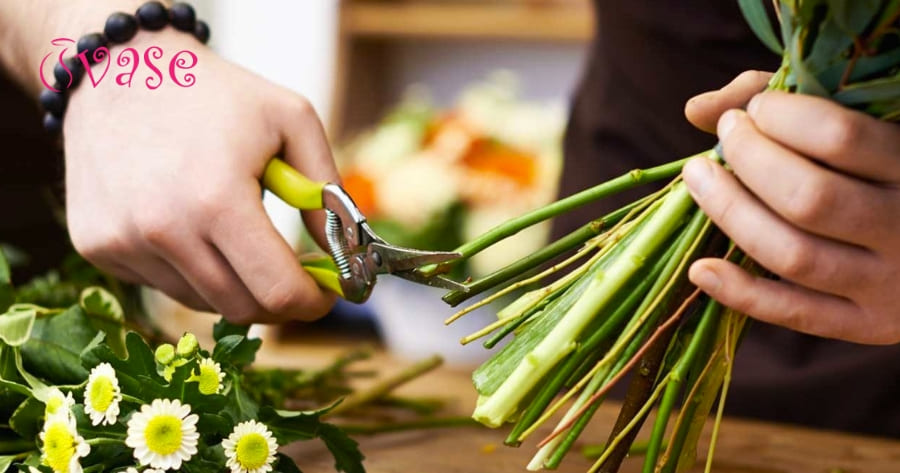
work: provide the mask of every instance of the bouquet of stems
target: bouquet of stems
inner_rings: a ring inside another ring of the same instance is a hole
[[[489,335],[484,345],[489,348],[513,333],[514,338],[472,375],[480,397],[472,417],[491,428],[513,423],[506,444],[517,446],[553,418],[556,424],[551,434],[542,440],[528,469],[557,468],[611,387],[629,373],[633,376],[618,419],[601,454],[590,471],[616,472],[652,408],[657,407],[643,469],[645,473],[687,471],[695,461],[697,441],[718,396],[719,402],[705,469],[709,471],[719,424],[731,374],[732,360],[747,325],[745,316],[717,303],[694,288],[685,276],[692,261],[705,256],[723,257],[758,275],[766,273],[729,241],[694,203],[679,175],[685,159],[645,170],[636,170],[502,224],[457,249],[465,259],[524,228],[601,198],[649,182],[672,179],[664,188],[591,222],[533,254],[487,276],[467,283],[469,290],[448,293],[443,299],[453,306],[490,289],[503,288],[454,316],[448,321],[518,288],[532,288],[499,312],[497,322],[463,340],[463,344]],[[753,30],[768,47],[782,56],[781,65],[768,84],[768,89],[821,96],[887,121],[900,121],[900,0],[774,0],[777,24],[773,26],[763,0],[739,0],[740,9]],[[724,162],[720,148],[695,155]],[[574,251],[571,255],[538,273],[540,265]],[[540,287],[535,285],[553,273],[560,277]],[[425,272],[440,272],[448,268],[430,267]]]

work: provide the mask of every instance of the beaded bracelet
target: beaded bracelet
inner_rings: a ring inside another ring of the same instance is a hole
[[[209,40],[210,30],[205,22],[197,20],[193,7],[185,3],[176,3],[169,10],[159,1],[149,1],[138,8],[134,15],[118,12],[108,16],[103,33],[92,33],[82,36],[76,43],[76,55],[54,65],[53,74],[56,81],[54,88],[61,92],[45,89],[40,93],[39,100],[46,112],[43,121],[44,128],[52,133],[58,133],[62,128],[62,119],[67,106],[69,92],[79,84],[85,72],[84,66],[77,56],[86,51],[86,58],[91,66],[97,63],[94,53],[100,48],[113,44],[120,44],[131,40],[140,28],[150,31],[159,31],[169,23],[177,30],[190,33],[204,45]]]

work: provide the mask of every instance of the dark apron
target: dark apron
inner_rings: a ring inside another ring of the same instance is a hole
[[[763,47],[745,25],[735,1],[705,0],[684,0],[676,2],[640,0],[597,0],[598,34],[574,101],[565,143],[566,155],[561,194],[565,196],[636,168],[650,167],[704,150],[715,144],[715,137],[695,130],[683,117],[684,101],[697,93],[721,87],[745,69],[775,70],[780,59]],[[900,437],[900,346],[874,347],[851,344],[804,335],[761,323],[753,324],[739,352],[726,409],[729,414],[818,427]],[[647,191],[635,192],[572,213],[555,224],[557,237]]]

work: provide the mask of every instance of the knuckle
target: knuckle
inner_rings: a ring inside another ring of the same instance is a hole
[[[175,218],[176,211],[173,209],[168,209],[157,206],[148,206],[135,216],[135,224],[141,236],[151,245],[157,248],[167,247],[174,239],[178,224]]]
[[[287,102],[288,112],[293,116],[299,116],[303,117],[310,116],[315,116],[315,110],[311,102],[306,97],[295,94],[292,99]]]
[[[817,264],[815,254],[811,244],[798,238],[786,245],[774,269],[781,276],[793,280],[805,280],[814,275],[817,269]]]
[[[299,312],[302,307],[303,302],[300,291],[287,284],[281,283],[273,286],[261,296],[259,302],[263,309],[271,314],[286,315],[293,314]]]
[[[834,208],[837,190],[833,181],[826,179],[807,179],[797,186],[789,199],[785,211],[785,217],[794,222],[803,225],[810,225],[820,223]]]
[[[825,148],[831,150],[831,153],[837,156],[853,153],[858,147],[865,131],[864,126],[856,117],[849,113],[843,111],[832,114],[824,119],[822,137],[825,141]]]

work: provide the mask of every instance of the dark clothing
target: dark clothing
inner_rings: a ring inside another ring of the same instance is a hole
[[[10,244],[28,254],[29,261],[26,266],[15,268],[12,275],[15,283],[21,283],[58,265],[69,249],[67,237],[62,225],[54,218],[51,203],[61,195],[62,161],[52,139],[41,127],[41,116],[37,103],[20,90],[13,82],[0,71],[0,152],[0,243]]]
[[[704,0],[663,1],[597,0],[597,38],[575,99],[565,143],[565,166],[561,194],[568,195],[633,169],[653,166],[708,149],[715,143],[715,137],[695,130],[683,117],[684,102],[697,93],[718,88],[746,69],[775,70],[780,59],[762,46],[743,21],[736,2]],[[726,409],[729,414],[820,427],[900,437],[900,346],[869,347],[818,338],[755,322],[740,348]],[[573,213],[559,222],[555,231],[558,236],[647,192],[641,190]]]

